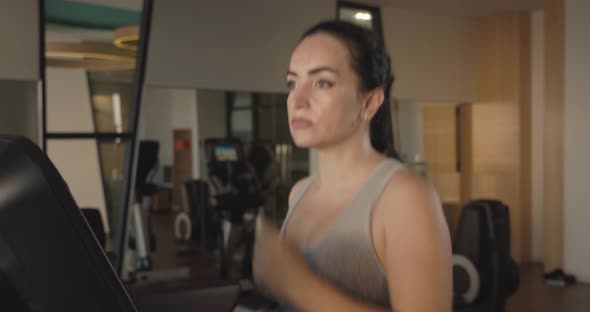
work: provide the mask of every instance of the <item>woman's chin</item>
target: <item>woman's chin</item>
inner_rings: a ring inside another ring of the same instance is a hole
[[[293,137],[293,139],[294,143],[297,148],[306,149],[308,149],[316,147],[319,144],[316,142],[317,141],[310,138],[301,138]]]

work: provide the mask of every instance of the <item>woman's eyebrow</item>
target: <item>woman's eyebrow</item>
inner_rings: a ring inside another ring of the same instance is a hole
[[[339,73],[337,70],[327,66],[323,66],[321,67],[315,68],[311,70],[308,71],[308,74],[312,75],[317,74],[321,72],[326,71],[330,72],[336,75],[339,75]]]
[[[322,66],[309,70],[308,73],[309,75],[313,75],[317,74],[321,72],[327,71],[332,73],[336,75],[339,75],[339,72],[337,70],[327,66]],[[298,75],[295,71],[291,70],[288,70],[287,72],[287,76],[289,76],[289,75],[297,77]]]

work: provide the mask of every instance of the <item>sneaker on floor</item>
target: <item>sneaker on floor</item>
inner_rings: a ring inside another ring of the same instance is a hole
[[[566,284],[565,278],[563,270],[559,269],[556,269],[552,271],[543,275],[545,284],[552,286],[559,287],[564,287]]]
[[[566,274],[562,269],[556,269],[544,275],[544,280],[545,284],[552,286],[561,287],[577,284],[577,280],[575,276],[570,274]]]
[[[571,274],[564,274],[564,280],[567,286],[568,285],[573,285],[577,283],[577,280],[575,276]]]

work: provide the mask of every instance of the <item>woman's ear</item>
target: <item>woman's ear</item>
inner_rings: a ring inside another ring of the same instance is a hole
[[[377,87],[367,93],[363,107],[362,118],[365,120],[369,120],[372,118],[383,103],[384,99],[384,91],[382,87]]]

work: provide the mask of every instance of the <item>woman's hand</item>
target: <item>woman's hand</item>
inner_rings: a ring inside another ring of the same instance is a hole
[[[266,220],[262,217],[258,217],[256,224],[255,242],[253,260],[253,271],[255,284],[264,292],[274,297],[288,301],[294,294],[303,282],[302,281],[310,272],[303,258],[298,250],[280,237],[280,233],[277,227]]]
[[[279,236],[279,230],[269,222],[259,217],[257,221],[256,232],[256,239],[253,260],[253,270],[255,283],[259,290],[299,310],[310,311],[360,311],[383,312],[384,308],[370,305],[349,296],[333,285],[317,276],[308,266],[304,258],[297,249]]]

